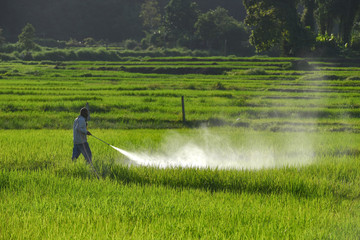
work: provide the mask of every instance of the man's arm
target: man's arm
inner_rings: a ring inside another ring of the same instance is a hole
[[[84,134],[87,134],[88,130],[87,132],[86,123],[86,122],[84,118],[80,117],[79,119],[78,126],[78,131]]]

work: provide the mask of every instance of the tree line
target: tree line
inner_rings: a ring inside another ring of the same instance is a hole
[[[27,31],[36,29],[36,38],[74,41],[76,39],[89,44],[97,41],[108,42],[125,42],[128,47],[146,49],[150,47],[164,48],[185,47],[189,49],[201,49],[212,50],[225,54],[250,55],[256,52],[278,55],[295,56],[302,56],[310,54],[327,55],[337,55],[340,51],[360,50],[360,0],[242,0],[226,0],[222,1],[208,0],[90,0],[85,1],[77,0],[35,0],[30,2],[26,0],[2,0],[0,4],[0,45],[7,41],[18,41],[20,47],[24,49],[24,31],[19,35],[20,29],[24,27],[27,23],[31,23],[31,27],[27,25]],[[30,43],[25,46],[35,46]]]
[[[360,0],[243,0],[247,13],[245,21],[251,28],[250,42],[255,46],[258,51],[265,51],[270,49],[275,46],[279,46],[284,55],[299,55],[307,53],[315,48],[333,51],[340,47],[346,47],[360,48]]]
[[[59,40],[67,40],[71,38],[80,40],[90,36],[96,39],[103,39],[111,42],[122,41],[128,39],[133,39],[140,40],[144,35],[142,21],[139,17],[142,4],[146,3],[148,0],[47,0],[0,0],[0,27],[4,29],[4,33],[9,41],[15,41],[20,31],[27,23],[31,23],[36,29],[39,36],[45,38],[53,38]],[[231,15],[240,20],[245,19],[245,10],[241,1],[237,0],[194,0],[197,4],[201,12],[205,12],[218,6],[228,9]],[[163,16],[165,7],[169,2],[169,0],[157,0],[158,7]]]

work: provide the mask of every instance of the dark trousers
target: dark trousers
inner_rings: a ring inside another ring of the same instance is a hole
[[[77,159],[82,153],[84,157],[88,164],[92,162],[92,155],[88,142],[84,142],[86,143],[78,144],[74,144],[72,158],[73,161]]]

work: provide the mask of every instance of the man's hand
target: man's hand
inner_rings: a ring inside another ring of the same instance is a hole
[[[87,131],[87,135],[93,135],[88,131]]]

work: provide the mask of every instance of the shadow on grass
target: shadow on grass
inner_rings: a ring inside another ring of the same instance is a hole
[[[178,168],[160,169],[152,167],[138,167],[112,166],[109,173],[108,177],[113,180],[125,184],[156,185],[160,185],[180,189],[198,189],[212,192],[224,192],[260,194],[290,194],[297,197],[304,198],[333,197],[343,199],[352,199],[360,197],[356,189],[352,189],[340,183],[334,183],[330,181],[321,181],[317,179],[312,179],[305,174],[301,173],[295,168],[291,168],[260,170],[220,170],[184,168]]]

